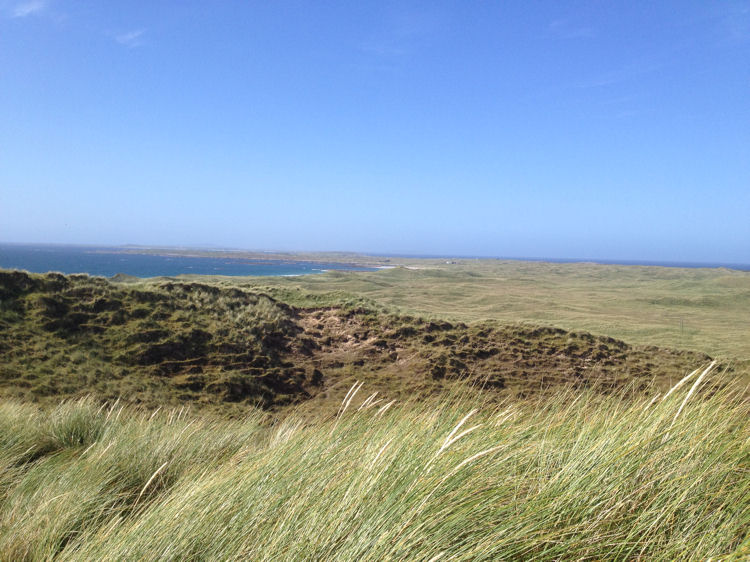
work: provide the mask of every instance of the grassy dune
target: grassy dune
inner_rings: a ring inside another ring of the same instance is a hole
[[[250,290],[207,283],[161,280],[144,283],[113,283],[89,276],[35,275],[0,270],[0,397],[48,403],[84,395],[112,401],[120,398],[153,408],[187,404],[241,416],[248,404],[277,409],[306,401],[309,413],[332,412],[356,379],[391,399],[444,392],[457,382],[469,381],[495,395],[530,396],[548,387],[573,383],[582,388],[595,384],[615,388],[630,384],[643,390],[654,380],[665,387],[681,377],[687,368],[708,358],[700,353],[633,346],[616,339],[546,327],[436,321],[392,312],[367,302],[330,294],[319,297],[311,293]]]
[[[241,421],[196,417],[179,410],[143,413],[116,405],[101,408],[89,400],[65,403],[46,413],[21,403],[5,402],[0,407],[0,558],[7,560],[185,559],[364,560],[633,559],[740,559],[750,554],[750,406],[745,389],[725,380],[724,373],[698,371],[670,394],[651,399],[592,392],[562,392],[545,399],[491,405],[457,394],[434,401],[390,404],[366,395],[366,388],[352,389],[337,416],[308,426],[292,414],[271,424],[262,412],[252,411]]]

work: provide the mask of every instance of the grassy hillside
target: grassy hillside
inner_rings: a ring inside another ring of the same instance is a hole
[[[745,360],[750,356],[750,273],[723,269],[692,269],[584,264],[564,264],[487,260],[458,260],[452,264],[439,263],[434,260],[412,260],[409,265],[420,269],[399,268],[369,273],[348,273],[332,272],[322,275],[291,278],[243,278],[245,285],[287,291],[297,289],[322,295],[332,292],[368,298],[384,306],[394,307],[408,314],[427,315],[452,321],[474,322],[483,320],[551,326],[613,337],[633,344],[662,346]]]
[[[256,410],[240,421],[185,416],[184,410],[141,413],[115,404],[105,408],[86,400],[63,404],[45,414],[24,403],[0,402],[0,557],[5,560],[149,560],[222,559],[283,560],[413,560],[704,559],[741,560],[750,555],[750,407],[745,395],[719,372],[697,372],[681,387],[652,399],[569,390],[543,400],[488,404],[458,397],[415,403],[388,403],[368,395],[370,388],[351,393],[334,419],[307,425],[294,415],[269,426]]]
[[[123,399],[153,407],[187,403],[238,414],[249,404],[273,409],[305,401],[310,410],[334,411],[348,388],[358,380],[391,399],[440,393],[461,381],[468,381],[495,396],[526,397],[570,382],[583,389],[592,385],[611,389],[628,385],[636,389],[670,384],[708,357],[703,354],[631,345],[612,338],[529,325],[450,322],[394,313],[369,301],[329,293],[322,296],[290,290],[241,289],[207,283],[168,281],[114,283],[86,276],[32,275],[19,272],[0,272],[0,396],[53,403],[62,398],[91,394],[107,400]]]

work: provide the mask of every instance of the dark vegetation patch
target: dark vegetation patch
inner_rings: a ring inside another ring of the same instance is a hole
[[[108,401],[119,397],[148,407],[186,402],[227,412],[249,403],[271,408],[304,403],[306,408],[332,408],[355,380],[365,381],[365,388],[395,398],[432,394],[463,380],[497,393],[524,397],[564,384],[612,389],[629,384],[644,390],[654,380],[669,384],[709,358],[699,353],[632,346],[616,339],[546,327],[455,323],[394,314],[379,308],[343,301],[340,305],[293,307],[263,292],[191,282],[166,281],[154,284],[113,283],[101,278],[0,271],[0,394],[40,402],[90,393]]]
[[[122,285],[87,276],[31,275],[19,272],[0,272],[0,290],[2,309],[11,311],[0,316],[0,348],[4,350],[0,371],[0,383],[5,394],[34,399],[50,396],[66,396],[89,392],[111,399],[121,396],[131,401],[152,404],[187,400],[202,403],[251,401],[267,407],[275,405],[283,394],[299,398],[306,397],[298,372],[286,359],[290,342],[300,331],[291,308],[263,294],[230,289],[221,289],[205,284],[168,282],[146,289],[135,284]]]

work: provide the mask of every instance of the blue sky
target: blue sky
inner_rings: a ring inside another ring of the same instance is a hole
[[[0,241],[110,244],[205,245],[284,250],[327,250],[533,257],[750,262],[750,1],[709,2],[113,2],[55,0],[0,0]]]

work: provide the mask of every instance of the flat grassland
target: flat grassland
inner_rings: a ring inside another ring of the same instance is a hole
[[[350,294],[368,298],[378,303],[408,313],[469,322],[492,320],[504,323],[528,323],[609,336],[634,344],[659,346],[702,352],[714,356],[744,360],[750,358],[750,272],[725,269],[700,269],[661,267],[461,259],[449,264],[438,260],[407,260],[406,265],[376,272],[355,273],[329,272],[323,275],[280,278],[244,278],[225,281],[248,286],[287,290],[286,298],[294,298],[294,291],[343,298]]]

